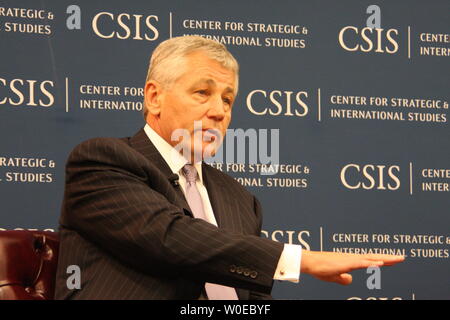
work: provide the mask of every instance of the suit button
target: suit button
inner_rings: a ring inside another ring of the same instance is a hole
[[[244,269],[244,276],[247,276],[247,278],[250,274],[251,273],[249,269]]]
[[[229,271],[233,273],[236,272],[236,266],[235,265],[231,265]]]
[[[254,279],[257,277],[258,273],[256,271],[252,271],[250,274],[250,276],[253,280]]]
[[[243,267],[239,266],[238,268],[237,266],[236,273],[238,274],[242,274],[243,272]]]

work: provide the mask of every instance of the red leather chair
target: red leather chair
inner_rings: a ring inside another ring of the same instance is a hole
[[[55,278],[57,266],[59,242],[58,233],[42,231],[13,230],[15,231],[0,231],[0,300],[50,300],[54,298],[55,282]]]

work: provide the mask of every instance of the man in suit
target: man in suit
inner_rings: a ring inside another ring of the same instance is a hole
[[[202,161],[206,155],[213,155],[219,146],[231,120],[232,105],[238,89],[238,64],[224,46],[213,41],[194,36],[167,39],[155,49],[151,59],[144,92],[146,126],[131,138],[95,138],[82,143],[73,150],[67,162],[65,194],[60,222],[60,249],[55,298],[60,299],[269,299],[273,280],[299,281],[300,273],[308,273],[323,280],[347,284],[351,282],[350,271],[371,266],[389,265],[402,261],[403,257],[383,255],[357,255],[307,251],[296,245],[284,244],[260,237],[262,222],[261,208],[257,199],[232,178]],[[68,277],[66,270],[69,265],[78,265],[81,271],[81,285],[79,289],[68,289],[66,281]]]

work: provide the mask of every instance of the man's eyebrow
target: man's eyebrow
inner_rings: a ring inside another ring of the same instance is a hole
[[[234,95],[235,93],[234,89],[230,87],[226,87],[224,91],[226,92],[224,93],[230,93]]]
[[[206,78],[202,78],[204,79],[201,79],[195,82],[192,86],[193,87],[198,86],[198,85],[206,83],[207,84],[212,86],[216,86],[216,82],[212,79]]]
[[[217,86],[216,82],[212,79],[208,78],[204,78],[195,82],[192,86],[193,87],[195,87],[199,85],[204,84],[204,83],[209,85],[215,87]],[[230,87],[227,87],[224,89],[225,93],[230,93],[234,94],[234,89]]]

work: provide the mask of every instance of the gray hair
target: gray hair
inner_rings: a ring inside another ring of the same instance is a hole
[[[150,61],[146,81],[154,80],[160,83],[163,87],[167,88],[183,74],[185,59],[187,55],[195,51],[202,51],[210,58],[218,62],[225,68],[234,72],[236,79],[236,84],[235,91],[237,94],[238,84],[239,65],[237,61],[224,45],[216,41],[198,36],[182,36],[172,38],[164,41],[159,44],[153,52]],[[144,116],[146,119],[147,113],[147,109],[144,103]]]

